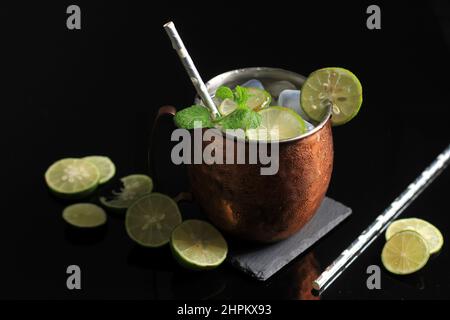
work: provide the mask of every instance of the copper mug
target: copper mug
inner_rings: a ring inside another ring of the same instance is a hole
[[[298,137],[279,141],[279,167],[276,175],[261,175],[262,164],[187,164],[192,194],[212,223],[226,233],[238,238],[258,242],[273,242],[285,239],[297,232],[313,217],[323,200],[331,178],[333,163],[333,146],[330,111],[320,123],[314,123],[314,129]],[[224,73],[215,77],[205,84],[212,95],[220,85],[232,87],[252,79],[259,79],[265,86],[274,81],[286,80],[300,88],[305,80],[303,76],[283,69],[267,68],[245,68]],[[225,139],[232,139],[236,150],[238,141],[222,132],[221,138],[225,147]],[[204,149],[211,142],[203,142]],[[247,140],[239,143],[249,144]],[[246,154],[250,148],[245,146]],[[197,97],[196,103],[200,103]]]

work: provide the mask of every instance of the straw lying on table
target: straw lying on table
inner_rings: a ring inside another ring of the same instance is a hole
[[[410,184],[404,192],[380,215],[376,219],[367,229],[363,231],[359,237],[345,250],[341,254],[313,283],[313,288],[321,292],[325,290],[339,275],[343,273],[348,266],[380,235],[390,222],[403,212],[407,207],[445,168],[449,164],[450,156],[450,144],[422,173],[414,182]]]

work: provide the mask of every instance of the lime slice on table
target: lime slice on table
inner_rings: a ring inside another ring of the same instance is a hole
[[[107,218],[105,211],[100,207],[96,205],[88,203],[79,203],[66,207],[63,211],[63,218],[65,221],[73,226],[83,228],[88,228],[97,227],[104,224],[106,222]]]
[[[121,178],[120,180],[123,186],[119,191],[113,191],[113,195],[110,197],[100,197],[100,202],[108,208],[115,209],[124,209],[128,208],[138,199],[143,196],[152,192],[153,188],[153,181],[149,176],[140,174],[134,174]]]
[[[168,196],[158,193],[152,193],[141,198],[137,201],[127,210],[125,222],[127,232],[131,239],[143,246],[150,247],[159,247],[169,242],[171,234],[174,228],[181,223],[182,219],[176,202]]]
[[[115,175],[116,169],[114,164],[108,157],[102,156],[89,156],[82,158],[96,165],[100,173],[100,179],[98,183],[103,184],[107,182]]]
[[[246,131],[247,137],[251,140],[280,140],[292,138],[300,135],[307,131],[305,122],[297,113],[290,109],[284,107],[274,106],[258,111],[262,118],[260,126],[255,129],[249,129]]]
[[[327,112],[330,105],[332,109],[332,118],[331,120],[333,125],[341,125],[351,120],[358,112],[362,103],[362,87],[357,77],[351,72],[342,68],[325,68],[312,72],[301,88],[301,105],[303,109],[310,118],[318,122],[322,121]]]
[[[178,262],[183,266],[195,270],[211,269],[220,265],[226,258],[228,250],[227,244],[221,233],[209,223],[201,220],[187,220],[174,229],[172,234],[170,243],[173,255]]]
[[[443,237],[440,231],[434,226],[428,222],[421,219],[415,218],[408,218],[406,219],[400,219],[395,221],[390,224],[386,231],[386,240],[388,240],[394,235],[399,232],[407,230],[411,230],[416,232],[420,234],[425,240],[429,249],[431,255],[437,252],[442,248],[443,244]]]
[[[45,174],[45,179],[47,184],[51,191],[60,196],[66,198],[81,198],[88,195],[94,191],[99,183],[100,175],[99,171],[95,165],[88,161],[82,159],[70,158],[66,158],[53,163],[47,170]]]
[[[266,91],[258,88],[248,87],[246,91],[250,94],[246,104],[250,109],[257,111],[267,107],[270,105],[272,99],[270,94]],[[219,106],[219,111],[223,116],[227,115],[236,109],[237,105],[232,99],[226,99],[223,100]]]
[[[414,273],[424,267],[428,260],[430,255],[428,247],[426,242],[420,234],[414,231],[406,230],[393,235],[386,243],[383,249],[381,257],[383,264],[387,270],[395,274],[402,275]]]

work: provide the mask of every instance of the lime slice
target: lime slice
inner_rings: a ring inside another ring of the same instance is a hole
[[[96,205],[88,203],[79,203],[66,207],[63,211],[63,219],[68,223],[76,227],[84,228],[88,228],[97,227],[104,224],[106,222],[107,218],[105,211],[100,207]]]
[[[194,270],[212,269],[220,265],[225,259],[227,255],[228,249],[227,243],[219,231],[209,223],[199,220],[187,220],[174,229],[172,234],[170,243],[173,255],[181,265]]]
[[[358,79],[354,74],[347,70],[342,68],[325,68],[315,71],[310,75],[302,86],[301,95],[301,105],[303,109],[310,118],[316,121],[322,121],[327,112],[330,105],[332,108],[332,125],[341,125],[351,120],[358,112],[362,103],[362,87]]]
[[[386,231],[385,235],[387,240],[397,233],[407,230],[411,230],[416,232],[420,234],[425,240],[429,249],[431,255],[437,252],[442,248],[444,240],[442,235],[440,231],[434,226],[428,222],[421,219],[415,218],[409,218],[407,219],[403,219],[397,220],[390,224]]]
[[[95,190],[99,182],[100,174],[96,166],[90,162],[82,159],[66,158],[53,163],[47,170],[45,174],[45,179],[47,184],[51,191],[60,196],[66,198],[81,198],[87,196]]]
[[[107,182],[115,175],[116,169],[114,164],[108,157],[102,156],[90,156],[82,158],[94,164],[98,169],[100,173],[100,179],[98,183],[103,184]]]
[[[424,267],[430,256],[427,244],[421,235],[414,231],[407,230],[398,233],[394,235],[388,240],[383,249],[381,257],[383,264],[387,270],[395,274],[402,275],[414,273]]]
[[[266,91],[258,88],[249,87],[246,88],[249,95],[246,105],[251,109],[257,111],[267,107],[270,105],[272,99],[270,94]],[[219,106],[219,112],[224,116],[229,114],[236,109],[237,105],[236,102],[228,98],[223,100]]]
[[[304,120],[295,112],[288,108],[275,106],[258,111],[262,118],[260,126],[255,129],[250,129],[246,131],[247,137],[251,140],[280,140],[292,138],[300,135],[306,132],[306,125]]]
[[[143,246],[150,247],[159,247],[169,242],[171,234],[174,228],[181,223],[182,219],[177,205],[174,200],[167,196],[159,193],[152,193],[141,198],[137,201],[127,210],[125,222],[127,232],[131,239]]]
[[[105,206],[109,208],[116,209],[124,209],[128,208],[138,199],[143,196],[152,192],[153,188],[153,181],[149,176],[140,174],[133,174],[120,179],[122,183],[123,187],[118,191],[112,191],[113,195],[110,197],[100,197],[100,202]]]

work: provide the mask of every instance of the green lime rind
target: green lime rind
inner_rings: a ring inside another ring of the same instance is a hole
[[[302,108],[310,118],[318,122],[322,121],[327,113],[330,105],[332,106],[332,124],[335,126],[343,125],[355,117],[359,111],[363,100],[362,95],[362,87],[360,81],[351,71],[337,67],[325,68],[313,71],[302,86],[300,100]]]
[[[99,184],[104,184],[111,180],[114,176],[116,172],[116,168],[114,163],[113,163],[111,159],[105,156],[99,156],[95,155],[93,156],[89,156],[82,158],[85,160],[89,161],[95,165],[96,165],[100,173],[100,177]]]
[[[174,229],[171,236],[170,245],[172,253],[176,261],[182,266],[191,270],[207,270],[216,268],[225,261],[228,251],[228,246],[223,236],[216,228],[206,221],[192,219],[185,221]]]
[[[430,256],[428,246],[424,238],[417,232],[410,230],[404,230],[406,231],[399,232],[392,236],[386,243],[382,250],[381,259],[384,266],[391,273],[399,275],[405,275],[415,273],[424,267],[427,263]]]
[[[79,203],[68,206],[64,209],[62,215],[63,219],[69,224],[75,227],[82,228],[94,228],[105,224],[107,220],[107,216],[104,210],[100,207],[96,205],[89,203]]]
[[[136,201],[140,198],[152,192],[153,190],[153,180],[149,176],[141,174],[134,174],[121,178],[120,180],[123,186],[120,191],[113,191],[112,200],[105,197],[100,197],[100,202],[106,207],[113,210],[118,211],[122,211],[128,208]]]
[[[45,181],[51,192],[57,196],[66,199],[80,199],[88,196],[95,191],[99,183],[100,177],[100,173],[97,167],[93,164],[83,159],[71,158],[66,158],[57,161],[50,166],[45,173]]]
[[[141,198],[128,208],[125,219],[125,225],[127,233],[132,240],[142,246],[155,248],[160,247],[166,244],[170,241],[170,237],[174,228],[182,222],[182,218],[177,204],[173,199],[166,195],[158,193],[151,193]]]

